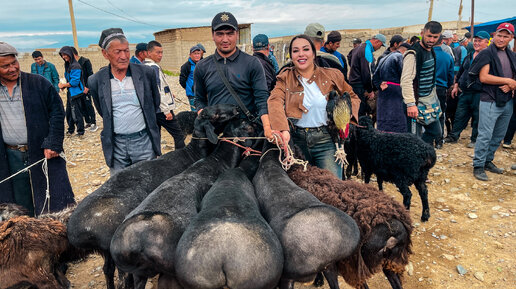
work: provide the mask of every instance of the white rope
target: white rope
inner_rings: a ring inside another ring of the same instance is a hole
[[[42,170],[44,175],[46,179],[46,185],[45,200],[42,209],[41,214],[43,214],[46,205],[49,213],[50,211],[50,200],[49,181],[48,160],[45,158],[43,158],[38,161],[8,177],[0,181],[0,184],[5,182],[14,177],[20,174],[27,172],[33,167],[39,164],[40,163],[42,163]],[[65,155],[63,151],[58,155],[62,158],[68,163],[73,164],[71,165],[76,166],[76,164],[67,160]]]
[[[283,160],[282,157],[283,150],[280,146],[279,141],[280,137],[276,134],[273,134],[273,140],[268,140],[271,142],[275,142],[280,152],[279,155],[279,161],[281,164],[282,168],[286,171],[290,169],[292,165],[297,164],[302,165],[303,167],[303,171],[307,170],[308,161],[304,161],[300,159],[296,159],[293,155],[293,152],[291,148],[288,144],[288,143],[283,145],[286,146],[285,154],[285,158]]]
[[[45,209],[45,207],[48,203],[47,212],[50,213],[50,195],[49,186],[48,167],[48,160],[45,158],[42,165],[42,169],[44,176],[45,174],[46,182],[46,186],[45,199],[40,215],[42,215]]]
[[[50,213],[50,200],[51,198],[49,188],[49,180],[48,161],[46,158],[43,160],[42,169],[44,176],[45,174],[46,182],[46,187],[45,200],[40,215],[43,214],[44,210],[45,210],[45,206],[47,206],[47,213]],[[72,162],[67,160],[65,155],[63,151],[58,155],[66,162],[71,164],[76,167],[76,164]]]
[[[40,160],[25,168],[8,177],[1,181],[0,180],[0,184],[18,175],[19,174],[23,173],[27,171],[34,166],[44,161],[45,161],[46,158],[44,158]]]

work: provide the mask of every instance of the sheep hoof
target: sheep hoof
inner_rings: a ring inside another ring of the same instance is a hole
[[[423,213],[421,217],[421,221],[424,222],[428,221],[430,217],[430,213],[427,211],[423,212]]]

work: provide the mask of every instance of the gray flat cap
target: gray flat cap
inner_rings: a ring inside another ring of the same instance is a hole
[[[17,56],[18,54],[17,50],[12,46],[9,44],[5,42],[0,42],[0,56],[7,56],[12,55]]]

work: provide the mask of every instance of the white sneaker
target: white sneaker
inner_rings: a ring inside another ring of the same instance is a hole
[[[89,129],[90,132],[94,132],[98,130],[98,128],[96,124],[92,124],[90,128]]]

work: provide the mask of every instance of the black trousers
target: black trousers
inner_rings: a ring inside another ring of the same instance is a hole
[[[68,126],[68,132],[72,134],[75,130],[75,126],[77,126],[77,132],[79,135],[83,135],[85,130],[84,127],[84,121],[83,116],[81,110],[81,98],[76,99],[72,100],[69,96],[67,96],[66,111],[66,119]]]
[[[81,113],[83,114],[85,122],[89,124],[96,124],[95,111],[92,102],[91,96],[92,95],[88,94],[81,98]]]
[[[161,112],[161,113],[156,113],[157,123],[160,128],[163,127],[169,132],[174,139],[175,147],[175,149],[179,149],[184,147],[185,145],[184,141],[185,137],[177,120],[173,112],[169,111],[171,112],[173,116],[173,120],[166,120],[166,118],[165,114]]]
[[[455,140],[458,140],[462,131],[466,128],[471,117],[472,129],[472,133],[470,138],[471,142],[475,142],[478,135],[479,112],[480,94],[479,92],[468,92],[466,91],[458,96],[458,104],[454,121],[452,131],[447,135]]]
[[[451,95],[451,89],[448,89],[446,93],[447,96],[446,101],[446,107],[445,111],[443,108],[443,112],[447,112],[445,114],[445,123],[447,130],[447,134],[448,134],[453,130],[453,126],[455,121],[456,112],[458,107],[458,97],[452,98]]]
[[[357,95],[361,101],[359,109],[359,114],[358,112],[359,117],[373,112],[367,103],[367,99],[364,94],[365,92],[364,86],[361,84],[351,84],[353,90]]]
[[[440,86],[436,86],[436,91],[440,104],[442,113],[440,117],[439,116],[439,120],[441,127],[441,135],[439,139],[436,139],[436,143],[442,141],[444,138],[444,136],[445,114],[447,114],[447,88],[445,87]],[[447,125],[447,133],[449,134],[451,130],[450,131]]]

